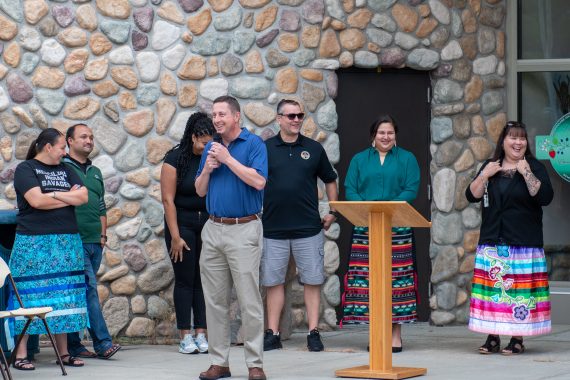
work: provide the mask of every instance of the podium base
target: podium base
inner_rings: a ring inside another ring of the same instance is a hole
[[[335,371],[335,376],[339,377],[358,378],[381,379],[403,379],[424,375],[428,372],[426,368],[398,367],[394,367],[389,370],[371,370],[367,364],[362,366],[353,367]]]

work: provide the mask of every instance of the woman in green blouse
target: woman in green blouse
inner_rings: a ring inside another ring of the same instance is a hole
[[[345,181],[346,199],[350,201],[404,201],[411,202],[416,198],[420,179],[420,172],[416,158],[411,152],[396,146],[397,124],[391,116],[385,115],[378,118],[370,127],[370,136],[371,146],[353,157],[351,161]],[[392,352],[402,352],[401,324],[413,322],[417,319],[416,308],[416,293],[417,283],[414,265],[413,238],[411,227],[392,228],[392,337]],[[368,227],[354,226],[349,266],[345,283],[343,324],[368,324]]]

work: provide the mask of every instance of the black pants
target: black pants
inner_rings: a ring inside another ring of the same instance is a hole
[[[181,237],[186,243],[191,251],[183,250],[183,260],[175,263],[171,260],[173,266],[175,278],[175,284],[173,294],[177,323],[177,328],[181,330],[192,330],[191,317],[193,311],[194,319],[194,328],[206,328],[205,304],[200,274],[199,262],[202,245],[201,236],[201,231],[208,217],[207,212],[201,212],[177,209],[177,216],[179,232]],[[170,251],[172,237],[165,221],[165,238],[168,251]]]

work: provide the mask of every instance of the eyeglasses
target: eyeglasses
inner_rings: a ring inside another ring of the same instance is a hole
[[[300,113],[294,114],[296,113],[285,114],[281,114],[281,113],[278,115],[287,117],[288,119],[292,121],[296,118],[299,120],[303,120],[305,116],[305,113]]]

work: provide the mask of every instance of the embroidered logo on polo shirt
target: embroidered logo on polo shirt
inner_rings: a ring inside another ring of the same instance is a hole
[[[310,158],[310,153],[307,151],[302,151],[301,154],[300,153],[302,159],[307,160]]]

